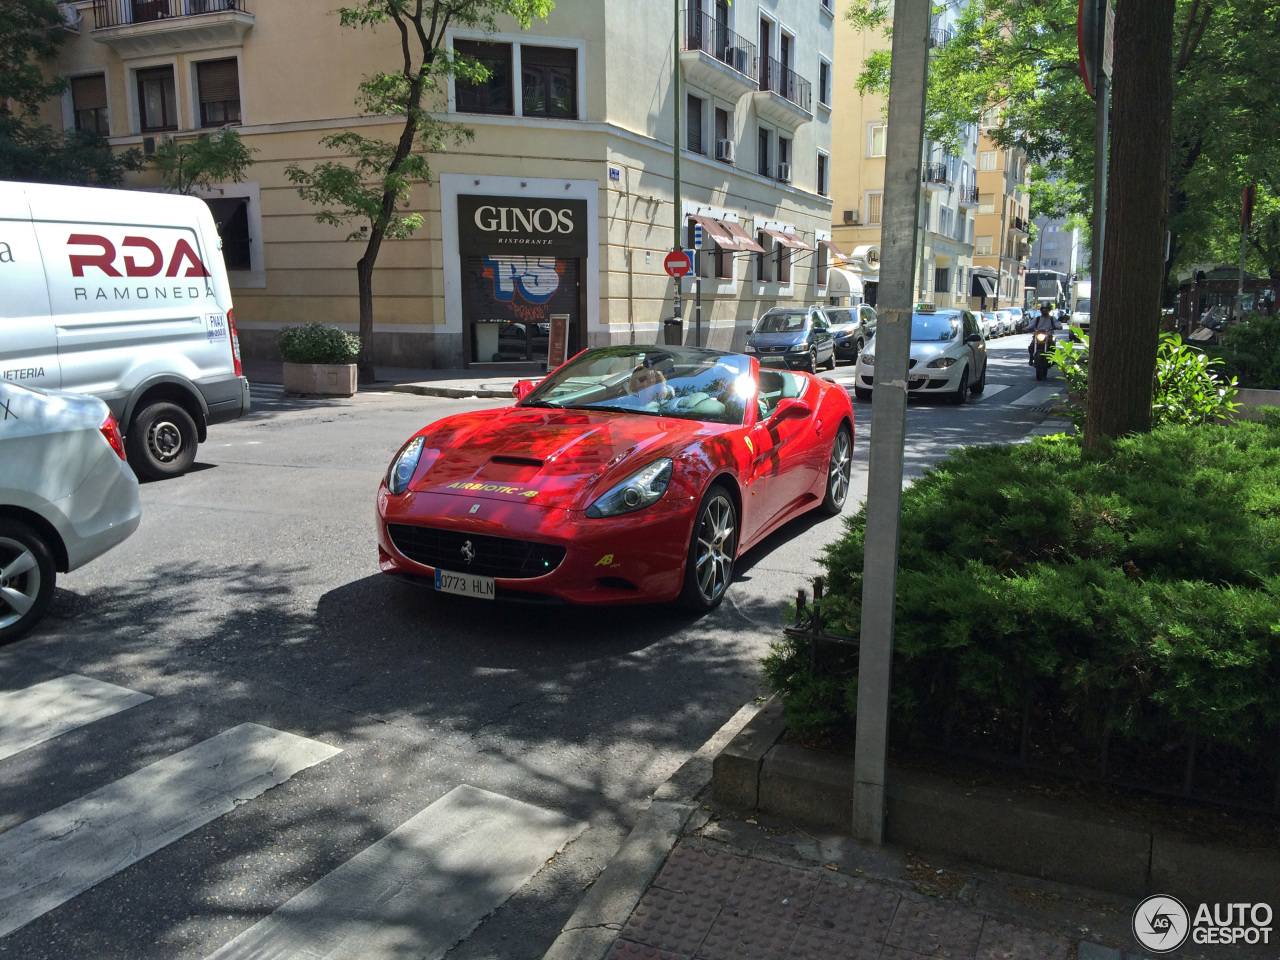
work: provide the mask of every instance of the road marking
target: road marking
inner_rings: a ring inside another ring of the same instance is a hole
[[[1046,403],[1055,398],[1062,398],[1065,393],[1065,387],[1046,386],[1034,388],[1020,398],[1010,401],[1011,405],[1028,406],[1039,406]]]
[[[987,383],[982,394],[971,398],[973,402],[979,402],[989,399],[993,396],[1009,388],[1008,384],[1001,384]]]
[[[393,958],[440,958],[523,885],[585,826],[557,813],[466,785],[457,787],[380,840],[296,896],[210,956],[207,960],[262,960],[285,957],[307,960],[389,960]]]
[[[248,722],[157,762],[74,801],[0,834],[0,937],[5,936],[152,853],[291,778],[294,774],[342,752],[336,747]]]
[[[72,674],[15,691],[0,693],[0,761],[72,730],[152,699],[149,695],[83,676]]]

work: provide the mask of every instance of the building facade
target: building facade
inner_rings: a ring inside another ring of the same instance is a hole
[[[999,122],[998,111],[989,109],[984,115],[979,136],[977,177],[978,201],[974,230],[973,279],[970,288],[970,304],[974,309],[987,310],[1023,305],[1025,278],[1030,249],[1029,195],[1027,189],[1029,166],[1022,150],[1001,148],[990,139],[987,132]]]
[[[491,78],[481,85],[449,81],[436,103],[439,118],[465,125],[474,138],[432,156],[433,179],[415,185],[404,212],[422,214],[424,224],[411,238],[383,244],[374,277],[374,355],[379,363],[413,366],[540,366],[546,355],[549,317],[568,315],[569,347],[655,340],[673,309],[675,286],[662,264],[675,239],[678,208],[683,243],[700,222],[707,238],[700,265],[703,344],[739,346],[754,318],[776,303],[825,301],[831,261],[831,109],[834,9],[822,0],[690,0],[676,25],[668,4],[560,0],[548,19],[524,30],[509,22],[490,34],[451,29],[447,43],[487,64]],[[308,0],[89,0],[69,5],[80,16],[56,66],[72,83],[53,122],[99,130],[116,146],[152,149],[164,138],[183,140],[231,123],[256,155],[245,182],[220,184],[205,192],[223,235],[242,342],[250,356],[272,356],[278,331],[287,324],[318,319],[353,331],[358,313],[355,266],[365,243],[345,239],[352,228],[323,225],[284,174],[287,167],[332,158],[319,139],[343,129],[394,141],[402,128],[395,118],[361,115],[353,104],[360,79],[375,71],[397,69],[399,50],[395,26],[345,30],[327,5]],[[693,335],[692,283],[684,281],[685,339]],[[681,145],[681,192],[674,191],[673,140]],[[680,69],[680,124],[676,128],[674,65]],[[158,188],[154,173],[139,175],[130,186]]]

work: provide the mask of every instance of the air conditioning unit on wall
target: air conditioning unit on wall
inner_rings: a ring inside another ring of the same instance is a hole
[[[735,162],[735,142],[730,139],[719,139],[715,141],[715,159],[726,162],[731,163]]]
[[[778,170],[777,181],[787,183],[791,182],[791,163],[781,162],[778,165]]]
[[[860,223],[860,212],[857,210],[845,210],[843,213],[843,220],[845,224],[850,224],[855,225]]]

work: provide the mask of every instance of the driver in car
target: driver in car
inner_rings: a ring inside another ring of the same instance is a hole
[[[626,393],[647,407],[650,404],[660,404],[670,399],[674,394],[661,371],[656,368],[656,359],[646,357],[643,363],[634,368],[626,384]]]

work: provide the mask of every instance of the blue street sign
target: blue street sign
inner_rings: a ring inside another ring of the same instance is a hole
[[[703,246],[703,226],[699,223],[694,223],[694,240],[693,244],[694,248],[700,250]]]

